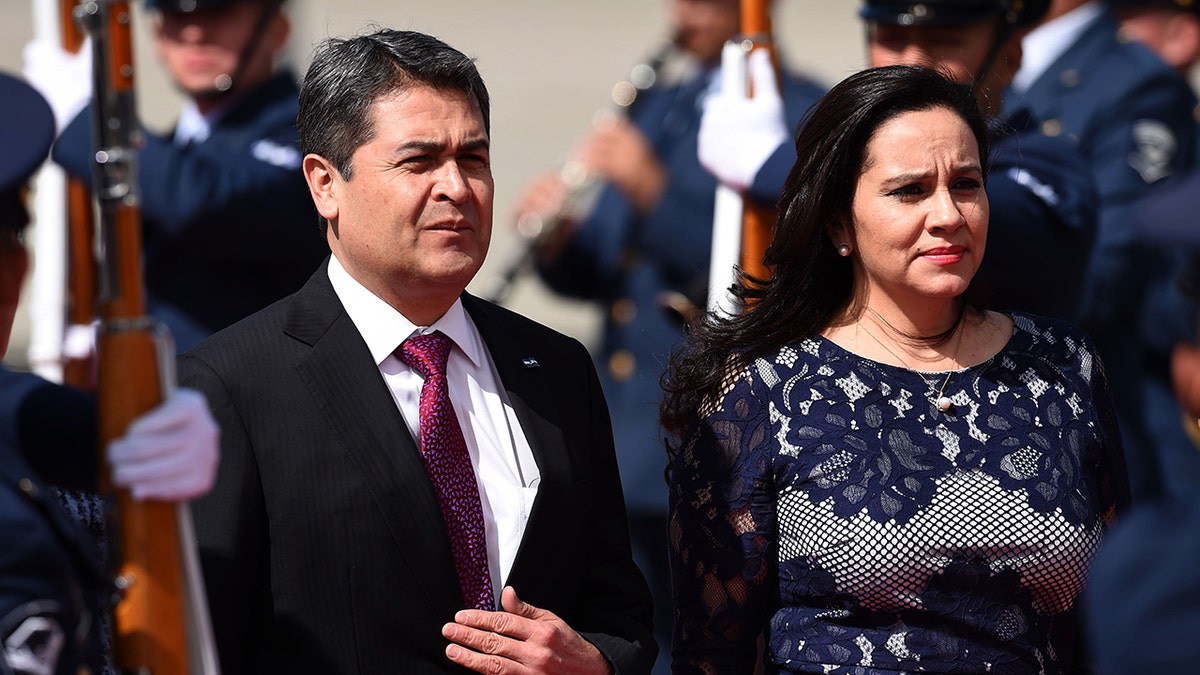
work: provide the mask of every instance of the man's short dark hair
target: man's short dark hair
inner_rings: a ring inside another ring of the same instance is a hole
[[[487,89],[472,59],[437,38],[419,32],[382,29],[373,33],[349,38],[329,38],[318,46],[301,88],[298,122],[302,153],[320,155],[330,162],[346,180],[353,173],[352,158],[356,149],[371,139],[375,132],[370,115],[371,104],[385,95],[418,86],[457,91],[466,95],[478,105],[486,130],[490,134],[490,107]]]

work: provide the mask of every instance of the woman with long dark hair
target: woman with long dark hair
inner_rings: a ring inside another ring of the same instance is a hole
[[[735,291],[746,309],[735,316],[708,315],[697,322],[667,371],[661,418],[670,437],[671,539],[675,597],[674,672],[751,673],[761,653],[764,673],[1058,673],[1072,670],[1080,646],[1075,605],[1091,558],[1114,515],[1128,504],[1127,480],[1104,373],[1088,337],[1067,323],[1024,314],[991,312],[971,303],[971,283],[984,252],[988,225],[986,128],[971,90],[926,67],[896,66],[864,70],[839,83],[814,107],[796,139],[798,160],[785,185],[777,228],[766,257],[771,279],[741,278]]]

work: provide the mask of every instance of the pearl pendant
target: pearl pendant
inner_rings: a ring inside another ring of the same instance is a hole
[[[936,406],[940,411],[945,412],[951,408],[952,402],[950,398],[946,396],[940,396],[936,401]]]

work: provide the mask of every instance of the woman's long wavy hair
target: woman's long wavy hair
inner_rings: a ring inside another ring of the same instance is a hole
[[[739,270],[732,292],[745,309],[732,317],[709,313],[690,323],[687,337],[672,355],[662,383],[665,394],[660,410],[660,423],[669,436],[682,443],[685,434],[703,416],[704,405],[717,401],[731,374],[761,356],[826,329],[853,302],[854,274],[851,258],[839,256],[827,232],[827,225],[842,224],[852,228],[852,200],[866,157],[867,144],[880,126],[903,113],[946,107],[964,120],[976,138],[985,179],[989,154],[987,127],[971,87],[954,82],[935,69],[918,66],[888,66],[862,70],[834,86],[808,113],[796,136],[797,160],[788,177],[778,204],[780,213],[764,262],[773,270],[769,279],[756,279]],[[668,454],[673,456],[679,445],[667,438]]]

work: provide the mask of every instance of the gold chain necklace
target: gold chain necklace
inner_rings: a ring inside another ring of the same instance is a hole
[[[909,365],[908,361],[890,348],[871,332],[861,320],[856,324],[882,348],[899,361],[907,369],[918,375],[927,385],[931,392],[934,388],[933,383],[926,379],[922,372]],[[948,411],[952,405],[951,399],[944,395],[946,386],[956,371],[950,369],[941,384],[933,401],[938,410],[942,412]],[[958,356],[965,329],[960,325],[958,329],[959,333],[953,358],[954,363],[958,364]],[[885,325],[890,326],[874,309],[866,308],[881,319]]]

